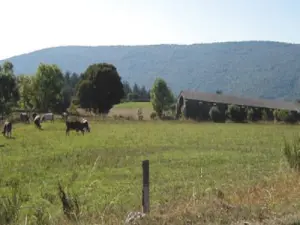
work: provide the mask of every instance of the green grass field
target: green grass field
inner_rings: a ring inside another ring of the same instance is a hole
[[[20,188],[18,224],[48,224],[70,224],[63,215],[62,204],[58,196],[57,185],[60,180],[66,191],[79,199],[80,213],[80,224],[122,224],[130,211],[141,211],[142,160],[150,159],[150,192],[151,214],[144,224],[187,224],[189,220],[192,224],[227,224],[241,220],[257,220],[277,217],[297,212],[300,202],[300,178],[290,171],[282,152],[283,137],[290,139],[299,133],[299,126],[250,124],[218,124],[208,123],[145,121],[115,121],[91,122],[91,132],[83,136],[72,131],[69,136],[65,136],[65,124],[59,121],[43,123],[43,131],[38,130],[32,125],[15,124],[13,132],[14,139],[0,138],[1,165],[0,192],[2,196],[11,196],[11,186],[17,183]],[[4,216],[3,205],[0,209],[0,217]]]

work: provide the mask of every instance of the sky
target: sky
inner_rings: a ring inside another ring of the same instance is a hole
[[[109,45],[138,45],[161,44],[184,44],[257,40],[265,40],[295,43],[300,43],[299,25],[300,21],[300,0],[295,0],[0,0],[1,11],[0,16],[0,59],[3,59],[45,48],[70,45],[86,45],[90,46]]]

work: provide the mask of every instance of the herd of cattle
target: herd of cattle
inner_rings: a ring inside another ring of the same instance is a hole
[[[65,119],[66,129],[66,135],[69,135],[70,130],[75,130],[76,132],[81,131],[84,136],[84,131],[90,132],[89,122],[85,119],[78,119],[74,121],[69,121],[68,119],[68,115],[67,113],[63,113],[61,117]],[[32,118],[33,122],[38,129],[42,129],[41,124],[42,122],[49,121],[54,122],[54,115],[53,113],[49,113],[43,114],[41,117],[40,115],[36,113],[32,113]],[[7,120],[6,120],[4,124],[3,130],[2,132],[3,136],[10,137],[11,137],[12,129],[12,122]],[[30,117],[28,113],[23,112],[21,113],[20,114],[20,120],[21,122],[30,123]]]

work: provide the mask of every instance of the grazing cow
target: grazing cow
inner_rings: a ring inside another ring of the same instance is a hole
[[[34,120],[37,115],[38,114],[34,112],[32,115],[32,119]]]
[[[44,114],[41,118],[41,122],[46,122],[44,121],[51,120],[49,121],[54,122],[54,114],[52,113],[48,113]]]
[[[10,137],[11,137],[12,125],[12,123],[8,121],[7,120],[4,124],[3,130],[2,132],[3,136]]]
[[[39,115],[36,114],[35,118],[34,116],[34,124],[35,124],[37,128],[42,129],[41,126],[40,122],[41,124],[41,119]]]
[[[85,128],[87,132],[90,132],[90,129],[89,124],[87,120],[83,118],[81,121],[82,124],[84,124],[84,130]]]
[[[87,132],[90,132],[90,128],[87,120],[84,119],[80,121],[76,120],[78,121],[66,121],[66,135],[69,135],[69,131],[72,130],[76,130],[76,132],[81,131],[83,136],[86,129]]]
[[[20,112],[20,121],[28,123],[31,122],[29,120],[29,116],[26,112],[22,112],[21,114]]]

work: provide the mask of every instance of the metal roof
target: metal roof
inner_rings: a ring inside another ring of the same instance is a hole
[[[180,93],[179,97],[182,96],[186,99],[196,100],[209,102],[220,103],[229,104],[242,105],[254,107],[268,108],[275,109],[280,109],[294,111],[299,111],[300,109],[300,104],[296,102],[278,100],[260,99],[247,98],[222,94],[211,93],[199,92],[185,90]]]

